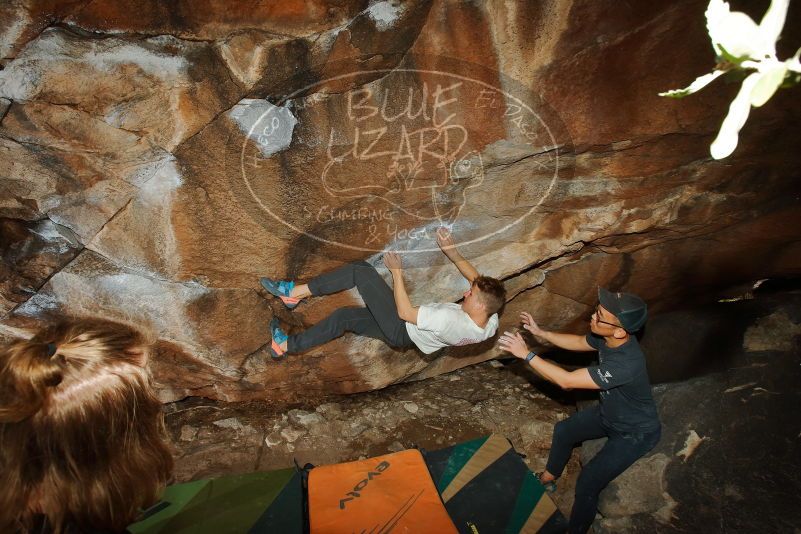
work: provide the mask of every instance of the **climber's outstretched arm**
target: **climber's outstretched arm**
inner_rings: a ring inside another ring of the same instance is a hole
[[[461,273],[468,281],[472,285],[473,281],[480,275],[471,263],[461,255],[452,239],[449,230],[441,226],[437,231],[437,243],[445,255],[454,263]]]
[[[412,306],[408,295],[406,291],[402,273],[402,263],[400,258],[395,252],[388,252],[384,254],[383,260],[393,277],[393,287],[394,297],[398,314],[401,319],[412,324],[417,324],[417,321],[419,308]]]

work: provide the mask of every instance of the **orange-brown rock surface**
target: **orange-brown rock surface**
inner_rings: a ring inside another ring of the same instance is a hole
[[[159,339],[153,365],[165,400],[196,394],[222,399],[287,398],[317,393],[362,391],[435,374],[499,355],[492,342],[427,356],[416,351],[396,352],[378,342],[349,336],[282,362],[269,361],[267,324],[275,314],[297,329],[317,321],[336,307],[355,303],[354,295],[312,299],[290,313],[259,289],[258,276],[307,278],[350,259],[377,259],[385,247],[403,250],[412,302],[457,301],[466,285],[437,250],[432,232],[446,224],[481,272],[504,279],[510,293],[501,328],[513,327],[521,310],[530,310],[545,327],[579,330],[594,305],[597,285],[641,293],[655,312],[741,282],[801,273],[801,183],[796,162],[801,120],[797,89],[786,90],[753,113],[732,158],[711,161],[707,150],[738,86],[723,83],[680,101],[659,98],[657,92],[686,84],[715,61],[703,24],[704,1],[621,4],[613,1],[467,2],[453,0],[389,2],[150,2],[15,0],[0,6],[0,229],[3,279],[0,289],[0,334],[13,337],[61,313],[93,314],[134,321],[153,330]],[[801,7],[792,4],[782,46],[796,50]]]

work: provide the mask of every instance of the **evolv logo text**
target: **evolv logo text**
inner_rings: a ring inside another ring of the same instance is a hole
[[[386,461],[382,461],[372,471],[368,471],[366,478],[358,482],[354,487],[352,491],[345,493],[346,497],[340,500],[339,505],[340,509],[345,509],[346,505],[345,503],[361,496],[360,492],[366,488],[370,480],[384,472],[391,465]]]

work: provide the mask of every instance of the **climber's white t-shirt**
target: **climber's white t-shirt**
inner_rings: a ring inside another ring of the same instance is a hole
[[[492,314],[484,328],[479,327],[461,307],[459,303],[438,303],[420,306],[418,310],[417,324],[406,322],[406,328],[410,338],[423,353],[429,354],[443,347],[465,345],[481,342],[494,335],[498,326],[498,314]]]

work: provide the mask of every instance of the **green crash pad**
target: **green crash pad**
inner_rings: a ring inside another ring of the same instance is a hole
[[[129,526],[128,531],[132,534],[169,534],[188,533],[199,534],[238,533],[302,533],[304,524],[303,495],[301,474],[294,467],[277,471],[254,473],[172,485],[167,487],[161,501],[146,511],[142,520]]]

